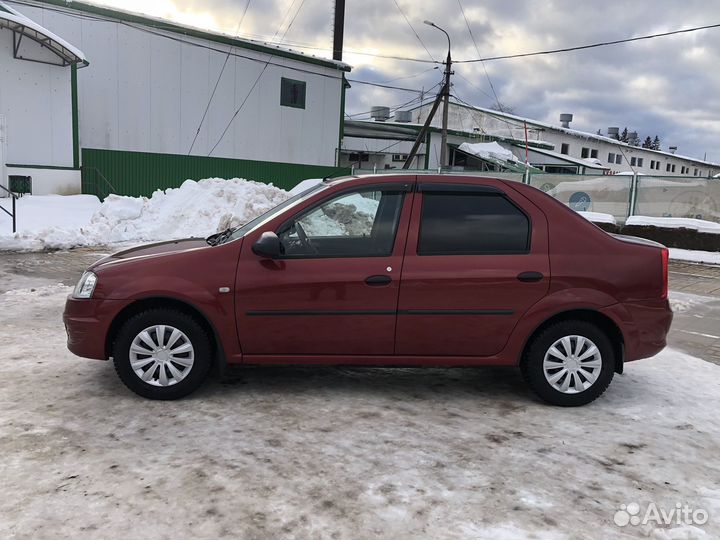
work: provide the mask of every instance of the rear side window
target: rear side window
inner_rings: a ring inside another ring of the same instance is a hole
[[[501,194],[453,193],[424,193],[423,198],[418,251],[419,255],[515,254],[529,252],[530,223],[528,217],[516,206]]]

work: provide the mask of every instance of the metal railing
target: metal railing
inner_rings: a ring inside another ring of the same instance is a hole
[[[91,193],[96,195],[100,200],[104,200],[108,195],[117,193],[117,191],[108,179],[104,176],[100,170],[95,167],[83,166],[82,171],[83,193]]]
[[[620,223],[632,216],[691,218],[720,223],[720,179],[697,177],[657,176],[639,174],[631,175],[577,175],[534,173],[529,175],[529,184],[542,190],[575,210],[610,214]]]
[[[623,223],[632,216],[692,218],[720,223],[720,178],[715,178],[632,174],[601,175],[595,174],[558,174],[530,171],[524,173],[483,171],[452,168],[414,170],[390,169],[353,169],[353,174],[415,174],[419,175],[456,174],[506,179],[524,183],[540,189],[577,211],[594,212],[612,215],[617,223]]]
[[[17,231],[17,215],[16,202],[18,198],[17,195],[8,189],[1,185],[0,184],[0,189],[1,189],[9,194],[12,200],[12,212],[1,206],[0,205],[0,209],[11,217],[12,221],[12,231],[14,235]]]

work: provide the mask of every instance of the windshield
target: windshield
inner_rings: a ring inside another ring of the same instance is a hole
[[[321,182],[291,197],[272,209],[235,229],[232,232],[222,243],[232,241],[240,238],[273,218],[281,212],[305,200],[310,196],[317,192],[327,188],[327,184]]]

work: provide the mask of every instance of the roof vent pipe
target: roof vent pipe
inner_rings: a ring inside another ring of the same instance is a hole
[[[607,136],[610,138],[619,139],[619,127],[608,127],[607,132]]]
[[[564,128],[569,128],[570,122],[572,122],[573,118],[573,114],[567,113],[561,113],[559,119],[560,117],[561,126]]]
[[[407,123],[411,122],[412,118],[412,112],[410,111],[401,111],[399,110],[395,112],[394,118],[395,122],[402,123]]]
[[[675,154],[678,148],[677,146],[670,146],[669,149],[670,153]]]
[[[375,121],[382,122],[386,121],[390,116],[390,111],[389,107],[381,106],[372,106],[371,109],[371,113],[370,115]]]

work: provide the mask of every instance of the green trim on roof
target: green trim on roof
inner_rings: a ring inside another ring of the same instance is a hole
[[[273,55],[277,57],[282,57],[310,64],[318,65],[329,68],[349,72],[351,68],[339,66],[333,62],[314,57],[310,57],[298,52],[291,52],[265,45],[258,44],[206,31],[186,27],[167,21],[161,21],[138,14],[132,14],[119,11],[108,8],[71,0],[34,0],[41,4],[48,4],[93,14],[122,21],[134,23],[158,29],[224,44],[235,47]]]
[[[59,166],[45,165],[23,164],[15,164],[7,163],[6,166],[8,168],[33,169],[54,170],[81,170],[77,167]]]

